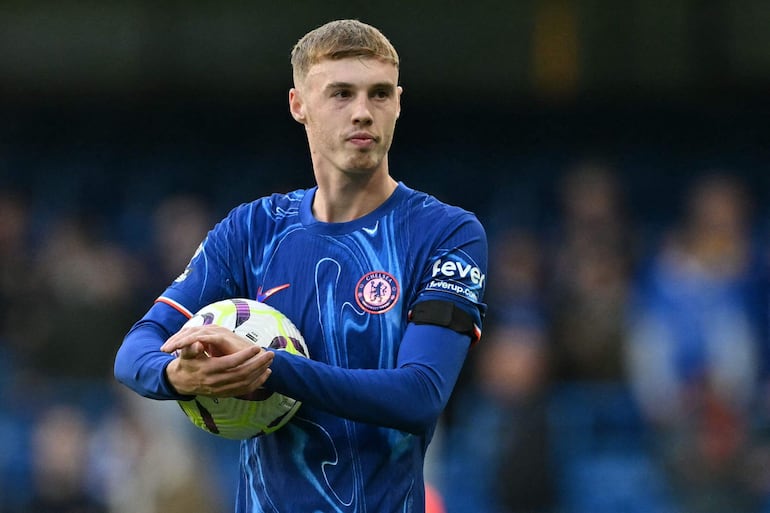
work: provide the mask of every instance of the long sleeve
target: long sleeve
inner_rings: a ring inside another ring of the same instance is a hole
[[[115,376],[119,381],[139,394],[152,399],[175,400],[185,400],[191,397],[178,394],[167,380],[165,372],[165,368],[174,357],[161,351],[160,347],[169,335],[157,322],[145,318],[135,324],[126,336],[116,355],[114,367]]]
[[[336,415],[350,419],[394,428],[414,433],[421,433],[433,426],[448,400],[458,377],[470,344],[470,337],[439,326],[410,324],[402,340],[395,369],[343,369],[278,351],[272,365],[273,372],[266,384],[267,388],[294,398]]]

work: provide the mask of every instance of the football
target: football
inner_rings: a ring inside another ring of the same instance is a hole
[[[248,439],[274,432],[284,426],[295,414],[302,403],[287,396],[258,389],[247,397],[217,398],[198,395],[192,400],[178,402],[187,418],[197,427],[220,437],[236,440]],[[287,317],[269,305],[249,299],[236,298],[216,302],[204,307],[188,320],[183,327],[213,324],[225,327],[246,339],[263,347],[291,353],[304,357],[309,357],[308,350],[301,333]]]

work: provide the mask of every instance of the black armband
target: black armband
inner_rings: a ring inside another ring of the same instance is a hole
[[[429,300],[417,303],[409,314],[409,320],[416,324],[430,324],[448,328],[459,333],[468,335],[474,338],[476,330],[472,316],[453,303],[448,301],[434,300]]]

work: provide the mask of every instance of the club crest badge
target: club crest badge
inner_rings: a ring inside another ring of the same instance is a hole
[[[374,271],[366,274],[359,280],[356,286],[356,299],[357,303],[364,311],[374,314],[380,314],[386,312],[392,308],[399,298],[400,288],[398,283],[392,275],[383,271]]]

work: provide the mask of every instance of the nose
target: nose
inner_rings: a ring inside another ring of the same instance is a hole
[[[353,104],[352,118],[353,124],[367,126],[372,124],[373,120],[370,107],[369,98],[365,95],[360,95]]]

